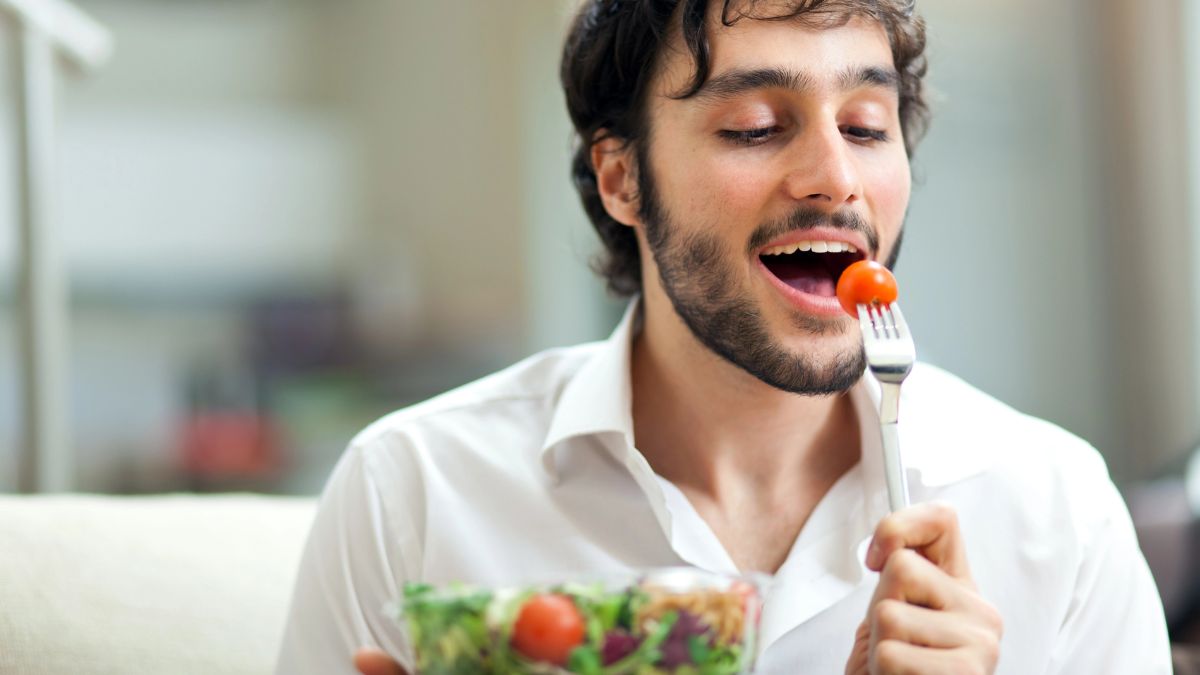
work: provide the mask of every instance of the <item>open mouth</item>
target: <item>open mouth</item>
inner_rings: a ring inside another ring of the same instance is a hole
[[[836,285],[843,271],[853,263],[866,258],[866,254],[847,242],[814,240],[796,242],[768,248],[758,256],[764,267],[782,283],[800,292],[812,295],[831,298],[836,297]]]

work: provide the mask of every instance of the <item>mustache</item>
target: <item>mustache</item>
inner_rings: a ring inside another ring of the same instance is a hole
[[[879,237],[876,230],[859,214],[853,211],[845,210],[832,213],[809,207],[801,207],[783,219],[762,224],[751,234],[747,246],[747,254],[751,255],[774,240],[792,232],[825,226],[861,234],[866,240],[870,251],[870,255],[873,259],[879,250]]]

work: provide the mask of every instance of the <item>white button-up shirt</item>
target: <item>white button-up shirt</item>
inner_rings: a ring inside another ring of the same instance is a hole
[[[325,489],[300,568],[277,672],[281,675],[352,673],[351,653],[360,646],[377,645],[411,664],[400,627],[388,608],[408,581],[503,585],[573,579],[660,566],[690,565],[719,572],[737,572],[728,553],[679,488],[655,473],[634,445],[630,359],[636,312],[631,310],[608,341],[541,353],[496,374],[380,420],[355,438]],[[917,365],[902,390],[900,435],[913,501],[944,500],[957,510],[972,572],[982,594],[1004,617],[999,673],[1015,675],[1058,673],[1114,674],[1170,673],[1170,655],[1161,602],[1137,543],[1126,508],[1095,449],[1057,427],[1020,414],[932,366]],[[758,673],[842,673],[878,578],[861,562],[875,525],[888,511],[878,430],[878,387],[866,376],[851,392],[861,425],[862,461],[833,485],[807,521],[766,593]]]

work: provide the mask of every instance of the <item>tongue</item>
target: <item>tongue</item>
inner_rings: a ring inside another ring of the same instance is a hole
[[[798,277],[781,279],[786,283],[793,288],[809,294],[827,297],[834,297],[836,293],[836,287],[832,280],[827,278]]]
[[[833,298],[836,294],[836,281],[826,267],[808,256],[788,255],[786,256],[765,256],[763,260],[769,271],[789,286],[804,293]]]

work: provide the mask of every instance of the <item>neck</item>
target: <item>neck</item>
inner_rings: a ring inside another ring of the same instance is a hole
[[[775,389],[730,363],[699,343],[674,312],[644,312],[644,327],[633,343],[633,412],[636,444],[656,472],[689,492],[698,492],[718,503],[736,500],[750,491],[765,497],[795,495],[797,490],[822,493],[859,460],[858,422],[849,395],[803,396]]]

